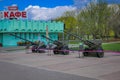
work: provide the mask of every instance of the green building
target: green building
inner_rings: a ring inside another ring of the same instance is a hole
[[[26,20],[19,20],[13,19],[15,20],[0,20],[0,44],[2,44],[4,46],[18,46],[18,43],[25,42],[25,40],[21,39],[17,37],[15,37],[18,36],[22,38],[26,39],[33,42],[37,41],[41,41],[45,43],[46,44],[47,44],[47,40],[46,39],[42,37],[42,35],[46,35],[46,27],[48,27],[48,31],[49,37],[53,40],[58,40],[58,33],[63,33],[64,28],[64,24],[63,22],[47,21],[42,21]],[[16,36],[13,36],[13,35],[17,35]],[[12,35],[10,34],[14,34]]]

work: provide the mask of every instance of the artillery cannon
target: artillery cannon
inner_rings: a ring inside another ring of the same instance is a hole
[[[42,43],[40,43],[38,44],[26,39],[21,37],[14,34],[10,34],[9,32],[9,35],[14,36],[17,38],[24,40],[27,42],[32,43],[28,45],[27,46],[27,47],[31,45],[32,45],[31,51],[33,52],[37,52],[42,53],[45,51],[41,49],[46,48],[46,45]]]
[[[101,58],[104,57],[104,52],[102,46],[102,40],[84,40],[80,37],[77,35],[71,33],[65,32],[66,33],[69,35],[73,36],[77,38],[85,44],[83,45],[87,45],[88,46],[84,48],[83,53],[84,56],[88,56],[90,53],[94,53],[98,56],[97,57]]]
[[[41,36],[43,37],[51,41],[52,41],[55,46],[54,48],[53,46],[53,50],[54,54],[59,54],[68,55],[69,53],[69,49],[67,44],[66,46],[66,44],[62,42],[57,40],[53,40],[43,35]]]
[[[34,44],[31,49],[33,53],[35,52],[44,53],[45,52],[44,48],[45,50],[46,46],[43,42],[38,42],[38,44]]]

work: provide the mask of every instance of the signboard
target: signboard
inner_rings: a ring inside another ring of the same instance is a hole
[[[27,18],[27,14],[26,11],[19,11],[17,6],[8,6],[7,10],[8,9],[9,10],[4,11],[0,11],[0,19],[14,19],[23,18]]]

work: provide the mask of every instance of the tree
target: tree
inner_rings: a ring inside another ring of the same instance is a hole
[[[113,31],[116,37],[120,37],[120,6],[119,4],[119,8],[111,7],[106,2],[106,0],[97,0],[97,2],[94,2],[94,1],[89,4],[84,8],[80,10],[74,11],[68,11],[63,14],[64,15],[54,20],[59,21],[61,21],[65,23],[65,30],[69,32],[75,33],[75,35],[77,30],[77,34],[82,37],[85,35],[88,35],[88,39],[90,34],[90,36],[92,35],[94,39],[99,38],[105,39],[104,38],[108,39],[108,35],[109,37],[111,33],[111,31],[113,36]]]
[[[94,2],[92,2],[85,8],[81,11],[77,18],[78,23],[79,25],[82,29],[83,34],[86,34],[93,35],[93,38],[101,38],[105,35],[106,37],[109,33],[110,28],[107,26],[109,18],[110,18],[111,14],[111,10],[112,9],[108,8],[107,2],[106,4],[104,1],[99,1],[98,3]]]
[[[68,11],[64,13],[63,16],[56,19],[54,20],[59,21],[60,21],[64,22],[65,26],[65,30],[67,31],[71,31],[74,30],[76,24],[75,13],[74,11]]]
[[[113,15],[112,15],[110,20],[109,21],[109,27],[110,25],[113,31],[114,31],[115,37],[116,38],[120,38],[120,5],[113,5],[111,6],[113,10]]]
[[[69,32],[73,32],[71,33],[75,32],[76,28],[76,21],[75,14],[76,16],[75,11],[68,11],[66,12],[60,17],[54,20],[59,21],[60,21],[64,22],[65,26],[65,31]],[[72,39],[74,38],[72,37],[71,37]]]

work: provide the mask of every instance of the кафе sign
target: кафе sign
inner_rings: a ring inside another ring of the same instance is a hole
[[[3,19],[11,19],[14,18],[12,19],[17,18],[15,19],[20,18],[27,18],[27,14],[26,11],[19,11],[17,6],[8,6],[7,10],[8,9],[9,10],[4,11],[0,11],[0,18]]]

